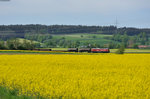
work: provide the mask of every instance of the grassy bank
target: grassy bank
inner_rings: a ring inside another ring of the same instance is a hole
[[[2,87],[0,87],[0,99],[38,99],[34,97],[24,96],[20,96],[16,95],[18,94],[18,91],[16,90],[10,90],[6,88]],[[41,99],[41,98],[40,97],[40,99]]]

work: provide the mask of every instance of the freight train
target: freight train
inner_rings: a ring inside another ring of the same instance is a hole
[[[110,53],[110,52],[109,48],[68,48],[68,50],[59,50],[45,49],[34,49],[34,51],[49,51],[62,52],[82,52],[95,53]]]
[[[68,48],[68,52],[87,52],[91,53],[89,52],[94,53],[110,53],[110,52],[109,48],[79,48],[81,49],[75,48]]]

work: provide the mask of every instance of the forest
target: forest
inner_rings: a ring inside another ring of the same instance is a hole
[[[126,32],[128,36],[129,35],[136,35],[142,32],[148,33],[148,34],[150,33],[150,29],[145,29],[147,28],[143,29],[135,28],[126,27],[118,28],[115,26],[92,26],[76,25],[45,25],[35,24],[31,24],[29,25],[0,25],[0,36],[2,37],[6,36],[10,37],[8,36],[24,37],[25,33],[38,34],[67,34],[84,33],[90,33],[107,34],[111,35],[115,33],[117,32],[115,31],[122,33]]]

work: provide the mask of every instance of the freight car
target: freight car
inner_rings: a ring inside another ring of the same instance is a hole
[[[50,49],[32,49],[35,51],[53,51]]]
[[[82,48],[78,50],[80,51],[78,52],[91,52],[91,48]]]
[[[93,48],[92,47],[91,52],[96,53],[110,53],[110,52],[109,48]]]
[[[78,52],[78,48],[68,48],[68,52]]]

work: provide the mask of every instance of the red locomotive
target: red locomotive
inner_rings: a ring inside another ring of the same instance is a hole
[[[110,53],[110,52],[109,48],[93,48],[92,47],[91,52],[96,53]]]

